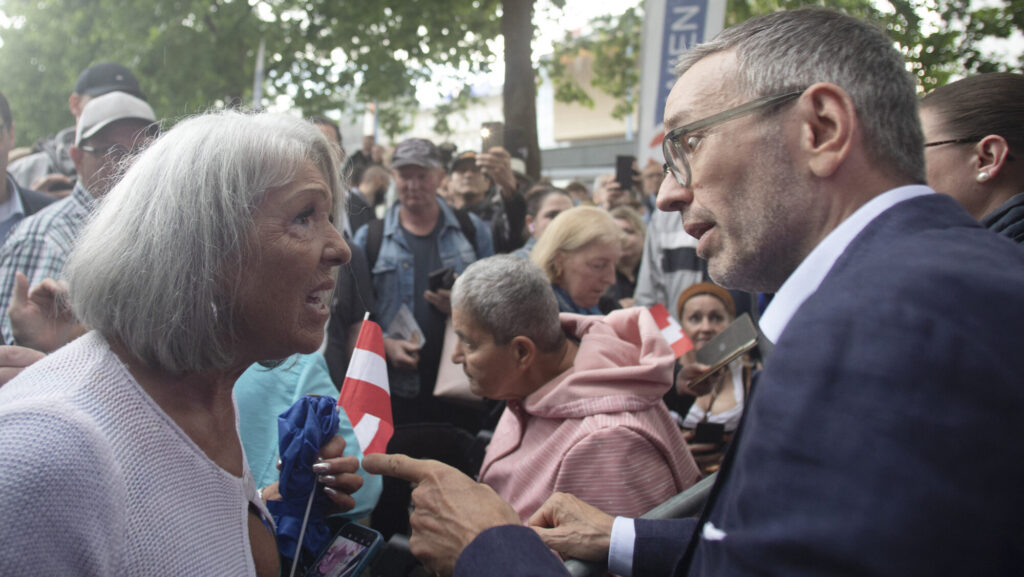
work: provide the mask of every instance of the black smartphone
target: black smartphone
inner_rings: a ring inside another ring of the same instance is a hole
[[[441,289],[451,289],[454,284],[454,268],[450,266],[430,272],[428,278],[428,289],[433,292],[436,292]]]
[[[492,148],[496,146],[504,147],[504,124],[501,122],[484,122],[481,126],[481,148],[480,152],[487,153]]]
[[[629,191],[633,188],[635,176],[633,166],[635,162],[635,156],[618,155],[616,158],[616,167],[615,180],[621,186],[623,190]]]
[[[725,425],[721,423],[704,422],[698,422],[694,430],[694,437],[688,442],[691,444],[719,444],[724,441]]]
[[[756,346],[758,333],[748,313],[744,313],[733,321],[723,332],[717,335],[705,344],[700,350],[696,351],[696,362],[708,365],[712,368],[690,383],[690,388],[701,382],[744,353]]]
[[[347,523],[338,530],[320,556],[307,572],[305,577],[357,577],[367,568],[381,547],[383,539],[379,532],[355,523]]]

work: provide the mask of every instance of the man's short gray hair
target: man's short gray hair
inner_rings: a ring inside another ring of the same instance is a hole
[[[234,302],[247,257],[254,254],[254,213],[267,191],[293,182],[305,162],[312,162],[325,177],[336,203],[343,189],[338,170],[339,157],[321,131],[305,120],[285,114],[226,111],[197,116],[181,122],[138,155],[119,183],[102,200],[80,236],[66,268],[73,311],[82,323],[121,343],[149,366],[179,374],[232,367],[236,361]]]
[[[557,350],[565,338],[560,325],[558,304],[548,279],[542,271],[529,261],[509,255],[499,255],[477,261],[465,269],[456,281],[451,297],[453,307],[468,315],[491,335],[497,345],[506,345],[516,336],[529,337],[543,353]]]
[[[740,90],[752,97],[765,96],[800,90],[818,82],[828,82],[838,85],[850,95],[863,130],[865,152],[876,166],[892,176],[903,177],[922,184],[925,180],[923,138],[917,111],[916,84],[895,44],[880,27],[833,10],[818,7],[772,13],[751,19],[725,30],[709,42],[696,46],[681,57],[676,72],[680,77],[698,61],[713,53],[735,50],[738,62]]]

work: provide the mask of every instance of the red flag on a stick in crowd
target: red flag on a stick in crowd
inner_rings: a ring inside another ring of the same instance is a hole
[[[365,319],[362,324],[345,379],[339,396],[338,405],[343,408],[352,424],[363,454],[384,453],[394,429],[382,331],[379,325]]]

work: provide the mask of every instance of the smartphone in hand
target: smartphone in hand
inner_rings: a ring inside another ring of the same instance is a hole
[[[374,530],[355,523],[347,523],[339,529],[321,555],[306,573],[306,577],[357,577],[368,567],[381,547],[383,540],[381,534]]]

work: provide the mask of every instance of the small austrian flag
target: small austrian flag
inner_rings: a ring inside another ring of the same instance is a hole
[[[338,405],[344,409],[351,422],[363,454],[384,453],[394,430],[382,332],[380,326],[370,320],[364,320],[362,324],[345,379],[339,396]]]
[[[662,334],[674,352],[677,359],[694,348],[692,341],[683,331],[679,323],[671,316],[666,308],[663,304],[659,303],[649,308],[649,311],[654,319]]]

